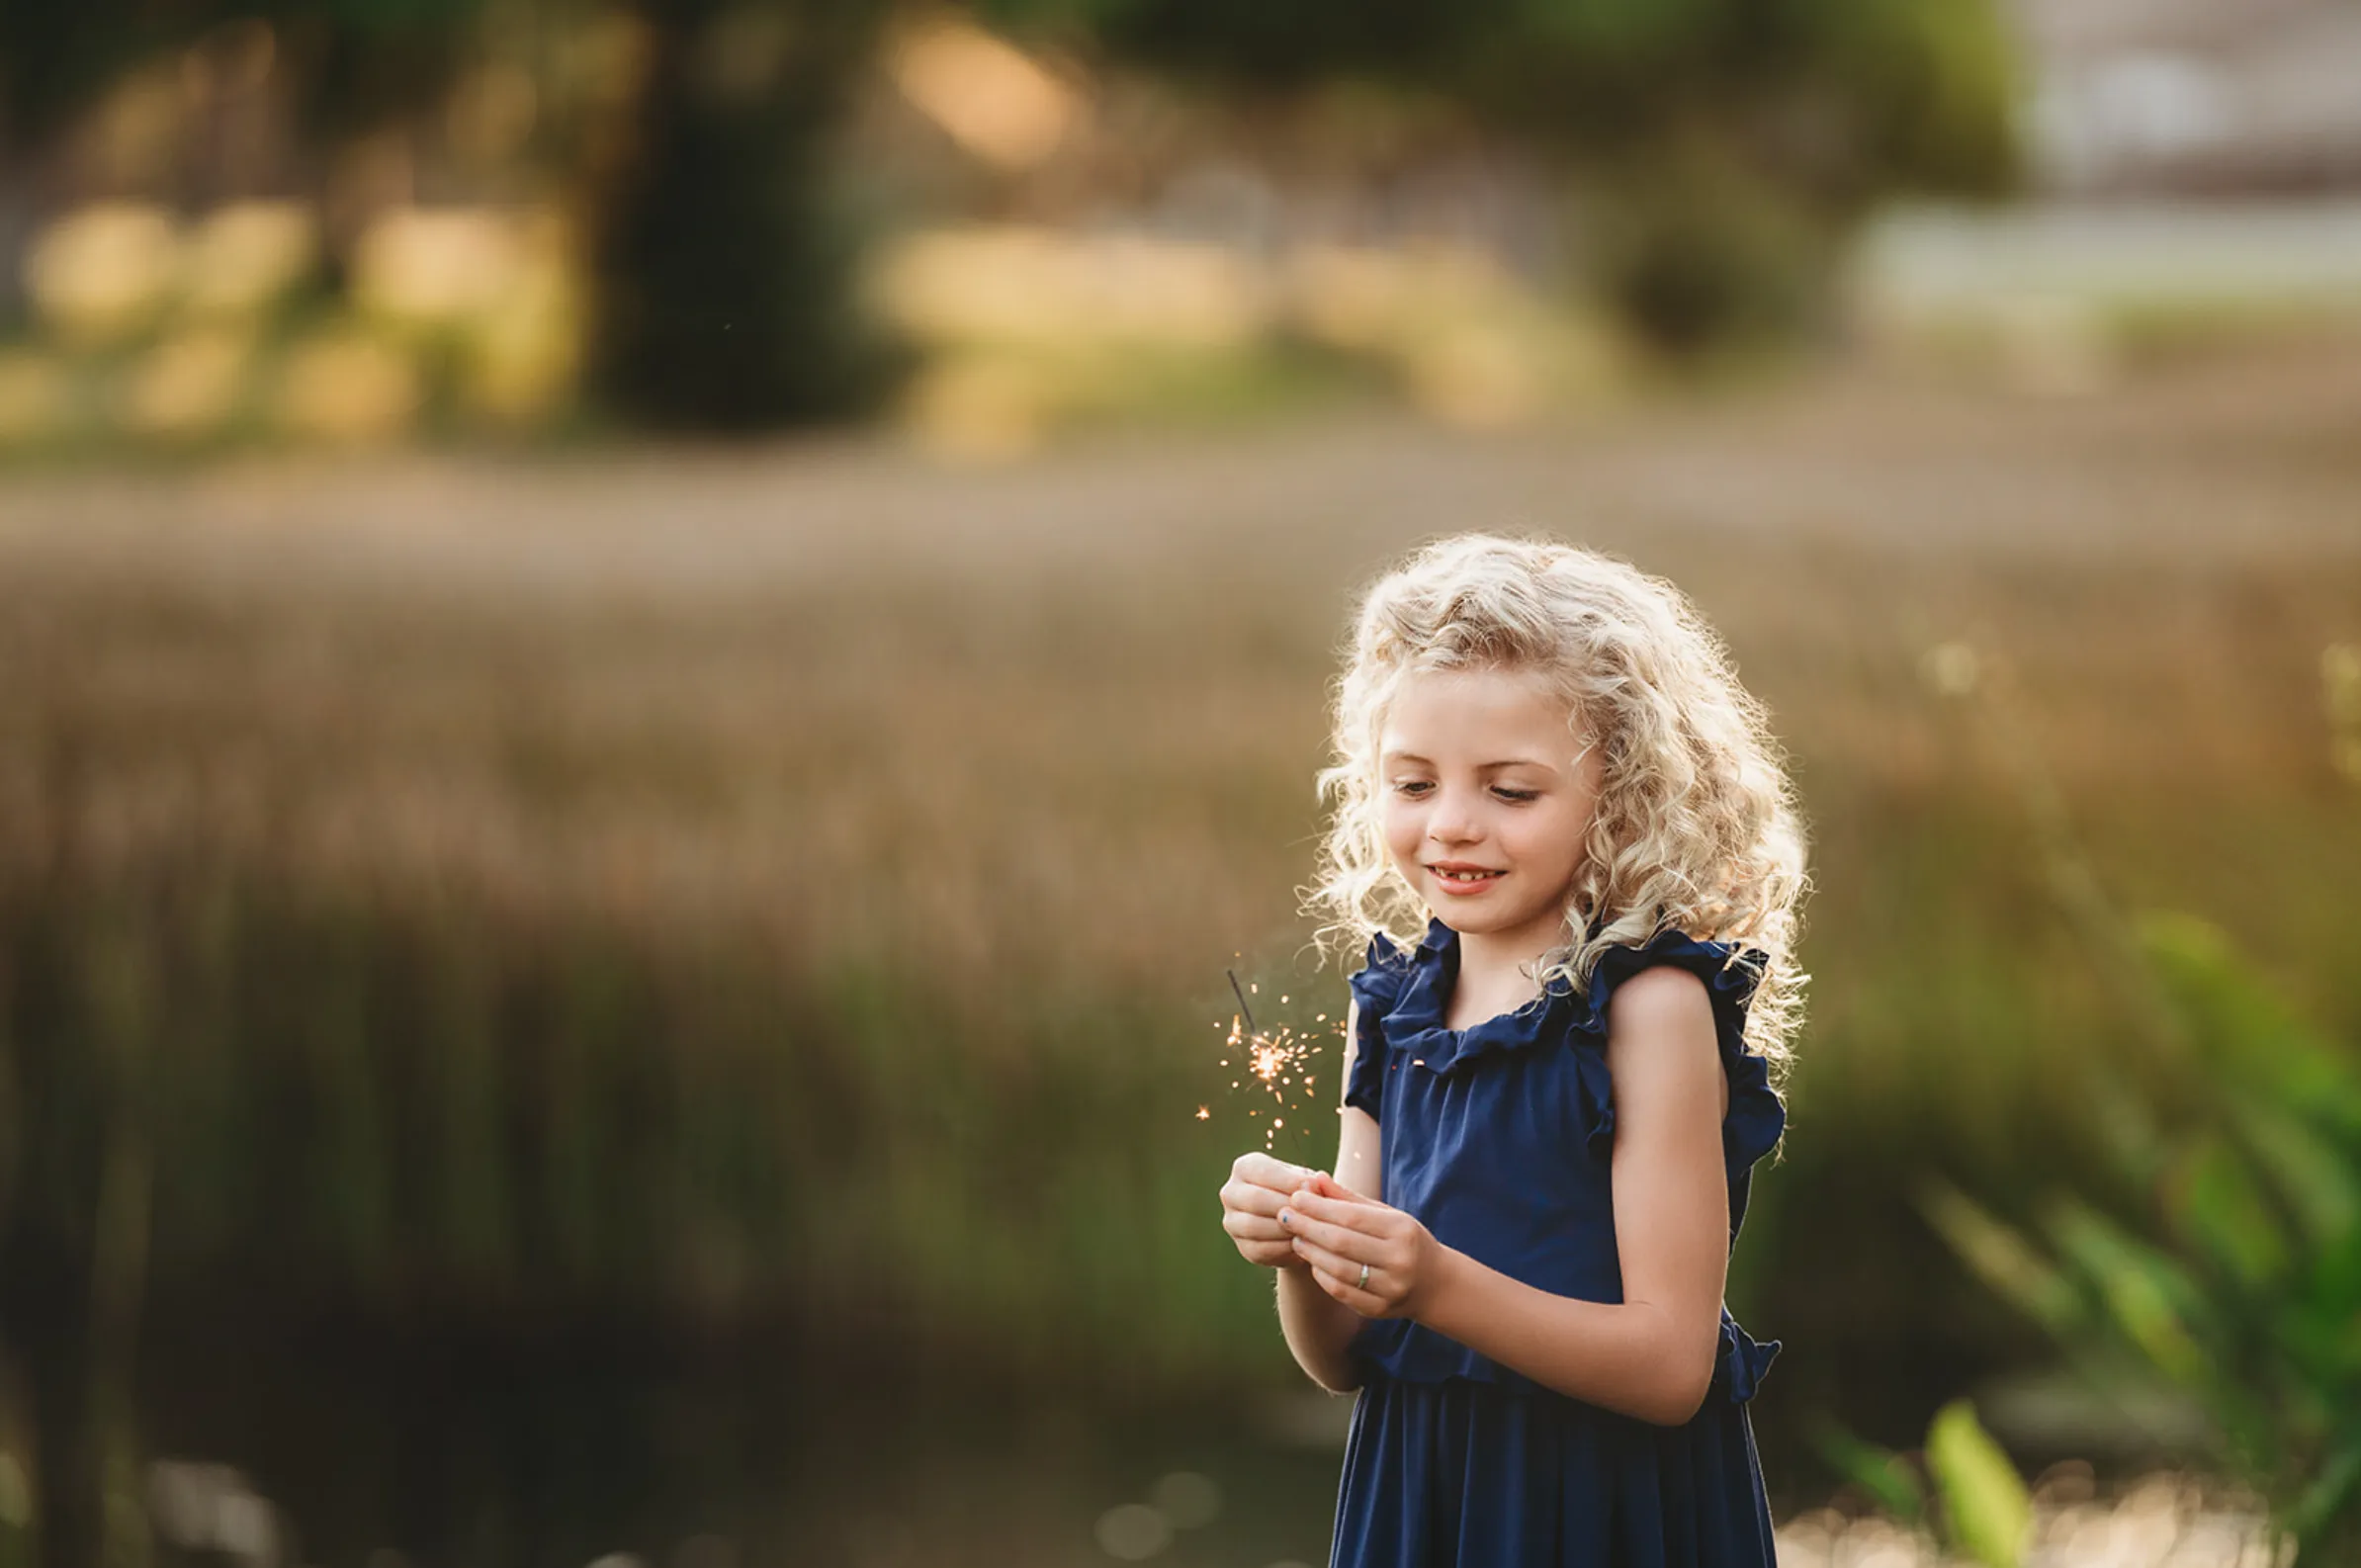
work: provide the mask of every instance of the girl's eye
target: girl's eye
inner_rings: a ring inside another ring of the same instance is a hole
[[[1518,803],[1529,802],[1537,798],[1539,790],[1518,789],[1502,786],[1496,786],[1493,793],[1505,800]]]
[[[1396,793],[1409,797],[1416,798],[1433,788],[1432,782],[1420,780],[1399,780],[1394,783],[1393,787]]]

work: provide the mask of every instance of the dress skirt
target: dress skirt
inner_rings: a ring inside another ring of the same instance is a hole
[[[1518,1565],[1535,1568],[1769,1568],[1776,1562],[1772,1525],[1745,1405],[1715,1389],[1690,1424],[1658,1427],[1535,1388],[1466,1380],[1415,1382],[1378,1378],[1364,1385],[1354,1409],[1330,1568],[1462,1568],[1466,1565]]]

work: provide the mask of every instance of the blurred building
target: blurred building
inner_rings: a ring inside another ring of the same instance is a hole
[[[2035,77],[2029,129],[2039,182],[2056,194],[2108,198],[2361,192],[2361,6],[2339,0],[2012,0]]]

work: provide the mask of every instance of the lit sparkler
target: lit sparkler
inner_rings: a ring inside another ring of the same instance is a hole
[[[1277,1136],[1294,1119],[1295,1151],[1299,1159],[1306,1151],[1306,1128],[1297,1112],[1315,1089],[1317,1075],[1311,1069],[1324,1047],[1282,1023],[1268,1031],[1257,1026],[1246,993],[1233,971],[1225,971],[1238,1004],[1238,1011],[1229,1024],[1224,1043],[1231,1055],[1221,1060],[1223,1068],[1239,1067],[1243,1072],[1229,1084],[1233,1091],[1250,1086],[1270,1095],[1274,1105],[1266,1129],[1266,1150],[1273,1150]],[[1209,1119],[1209,1106],[1198,1106],[1195,1119]],[[1265,1112],[1259,1106],[1248,1111],[1249,1118],[1261,1120]]]

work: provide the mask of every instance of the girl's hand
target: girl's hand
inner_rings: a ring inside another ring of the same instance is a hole
[[[1306,1267],[1296,1255],[1288,1232],[1277,1219],[1290,1194],[1318,1175],[1259,1151],[1240,1156],[1234,1163],[1230,1178],[1220,1189],[1224,1229],[1247,1261],[1265,1267]]]
[[[1405,1212],[1348,1189],[1324,1175],[1317,1175],[1288,1200],[1279,1220],[1293,1236],[1292,1249],[1327,1293],[1365,1318],[1418,1317],[1441,1273],[1447,1252],[1424,1225]]]

